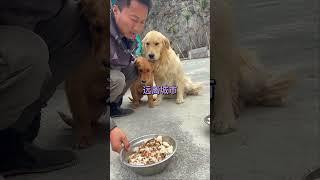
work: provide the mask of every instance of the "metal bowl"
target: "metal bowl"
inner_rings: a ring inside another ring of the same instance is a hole
[[[145,140],[147,140],[158,137],[158,136],[162,136],[163,141],[165,141],[169,143],[169,144],[173,146],[173,153],[169,155],[163,160],[159,162],[153,164],[147,165],[133,165],[128,163],[128,157],[135,152],[130,151],[128,152],[123,149],[120,152],[120,161],[126,166],[134,172],[141,175],[146,176],[157,174],[161,172],[167,167],[169,163],[176,151],[177,147],[176,141],[171,137],[166,135],[152,134],[148,134],[150,135],[145,135],[137,138],[130,141],[130,150],[133,150],[134,148],[139,146],[145,143]]]
[[[210,115],[209,115],[204,118],[204,122],[209,125],[210,125],[210,121],[211,123],[210,119]]]

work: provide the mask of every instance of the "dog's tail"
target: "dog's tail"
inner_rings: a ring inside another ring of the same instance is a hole
[[[290,89],[295,83],[295,79],[294,72],[287,72],[280,75],[276,75],[272,72],[267,71],[265,67],[258,61],[257,55],[253,52],[246,49],[239,49],[236,53],[239,53],[239,57],[241,62],[241,68],[240,72],[241,80],[242,87],[245,87],[242,93],[245,92],[247,101],[247,103],[255,105],[274,106],[280,106],[285,104]]]
[[[257,100],[258,104],[266,106],[280,106],[285,104],[288,94],[290,88],[295,84],[295,80],[294,73],[290,72],[289,72],[276,76],[270,76],[269,80],[268,78],[264,87],[257,95]]]
[[[65,114],[65,113],[58,111],[57,112],[62,120],[68,125],[71,127],[74,127],[74,121],[72,117],[68,115]]]
[[[185,77],[186,93],[188,95],[195,95],[193,96],[199,95],[200,92],[202,88],[202,84],[200,83],[196,83],[192,82],[190,78],[189,77]]]

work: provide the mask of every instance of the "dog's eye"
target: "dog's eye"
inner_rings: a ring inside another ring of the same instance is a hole
[[[156,46],[160,43],[155,43],[155,47]]]
[[[146,43],[147,47],[149,44],[150,43]]]
[[[138,71],[142,73],[144,71],[141,69]]]

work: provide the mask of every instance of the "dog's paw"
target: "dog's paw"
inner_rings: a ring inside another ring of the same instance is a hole
[[[87,136],[83,136],[79,138],[76,142],[74,146],[75,149],[85,149],[91,146],[92,146],[93,142],[92,141],[92,137]]]
[[[132,108],[136,109],[137,107],[138,109],[139,103],[140,102],[135,102],[132,104]]]
[[[179,104],[185,103],[183,102],[185,101],[181,98],[177,99],[176,98],[176,103]]]
[[[149,103],[149,108],[154,108],[155,104],[154,106],[154,103]]]
[[[162,100],[157,99],[155,100],[154,100],[153,104],[156,106],[160,105],[161,101]]]
[[[159,106],[161,102],[159,101],[155,101],[154,104],[154,106]]]
[[[211,121],[213,125],[213,132],[216,134],[227,134],[232,132],[236,130],[236,125],[235,121],[228,121],[218,120],[215,120]]]

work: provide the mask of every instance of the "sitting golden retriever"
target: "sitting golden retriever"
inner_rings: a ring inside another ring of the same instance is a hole
[[[132,98],[129,97],[129,98],[133,103],[134,108],[138,107],[142,98],[144,94],[144,87],[148,86],[151,88],[153,85],[154,79],[153,72],[153,68],[149,61],[146,58],[142,57],[138,57],[135,62],[135,64],[138,70],[138,77],[136,81],[131,85],[130,89],[132,96]],[[147,94],[149,107],[154,107],[154,101],[152,92],[151,92]]]
[[[288,90],[292,87],[294,80],[290,73],[286,73],[280,76],[276,76],[271,73],[266,71],[264,67],[258,63],[255,56],[247,50],[233,47],[231,11],[230,6],[226,0],[217,0],[216,7],[215,18],[212,18],[211,24],[214,26],[211,29],[214,36],[213,43],[213,63],[211,63],[211,70],[213,70],[210,78],[216,80],[214,103],[213,131],[216,133],[227,133],[236,129],[236,121],[242,108],[246,105],[258,105],[277,106],[285,104],[286,98],[288,94]]]
[[[149,31],[146,35],[142,40],[143,46],[144,57],[148,58],[150,62],[152,62],[154,70],[154,74],[155,84],[158,86],[177,86],[177,92],[176,103],[179,104],[184,102],[184,95],[198,95],[201,88],[201,84],[194,84],[185,74],[180,60],[176,53],[172,49],[170,45],[170,41],[164,35],[159,32],[155,31]],[[160,103],[164,95],[160,93],[157,97],[156,102],[157,106]]]

